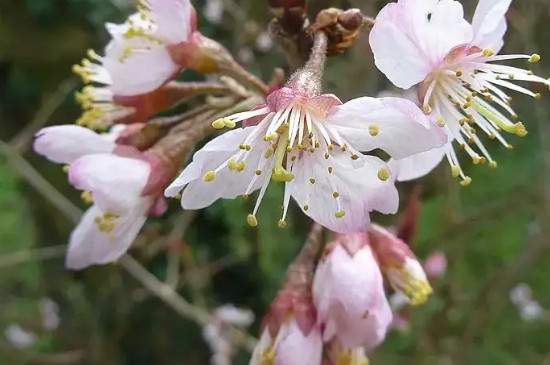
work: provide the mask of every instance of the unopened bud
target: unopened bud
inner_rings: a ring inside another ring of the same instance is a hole
[[[338,23],[347,30],[352,31],[358,30],[362,26],[363,22],[363,15],[359,9],[350,9],[345,11],[338,16]]]
[[[433,290],[428,282],[426,274],[415,256],[406,243],[401,240],[388,231],[379,226],[371,225],[368,230],[370,244],[377,256],[382,269],[394,289],[400,291],[408,297],[412,305],[420,305],[424,304]]]

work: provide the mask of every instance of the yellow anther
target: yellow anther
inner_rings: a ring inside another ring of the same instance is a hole
[[[324,155],[325,160],[326,159],[329,159],[330,155],[327,151]]]
[[[297,156],[295,155],[291,157],[291,161],[293,161],[294,162],[297,158]]]
[[[472,180],[471,178],[467,176],[467,177],[463,178],[465,179],[461,181],[460,184],[461,185],[465,187],[471,184]]]
[[[347,146],[345,145],[341,147],[341,151],[343,152],[346,152],[347,150]]]
[[[343,218],[345,215],[346,214],[345,211],[339,211],[335,213],[335,217],[339,219]]]
[[[334,167],[328,167],[328,173],[331,174],[332,174],[334,169],[332,168]]]
[[[541,57],[539,54],[534,54],[529,58],[528,62],[531,63],[536,63],[540,61]]]
[[[236,127],[236,123],[232,120],[228,119],[224,119],[224,124],[226,128],[231,129],[235,128]]]
[[[246,145],[244,146],[246,151],[249,151],[253,148],[249,145]]]
[[[355,154],[354,153],[351,157],[351,159],[355,161],[359,159],[359,156]]]
[[[256,227],[258,224],[257,218],[253,214],[249,214],[247,217],[247,221],[248,225],[252,227]]]
[[[93,202],[93,200],[92,193],[88,191],[84,191],[81,195],[81,200],[86,204],[92,204]]]
[[[228,167],[230,171],[232,171],[236,170],[237,166],[235,161],[236,160],[232,159],[228,162]]]
[[[460,169],[459,167],[455,165],[456,166],[451,166],[451,170],[452,174],[453,177],[457,177],[460,176]]]
[[[279,220],[278,225],[278,227],[282,229],[286,227],[287,224],[286,221],[283,220]]]
[[[455,77],[462,77],[463,75],[463,74],[462,70],[457,70],[455,75],[457,76]]]
[[[337,198],[341,195],[337,192],[334,192],[333,195],[334,198]]]
[[[485,57],[490,57],[494,55],[495,54],[493,50],[491,49],[484,49],[483,52],[482,52]]]
[[[329,151],[333,151],[334,147],[334,145],[330,144],[329,146],[328,144],[328,149]]]
[[[520,117],[516,114],[512,114],[511,117],[512,120],[517,121],[519,118]]]
[[[498,163],[496,161],[492,161],[489,163],[489,167],[493,168],[497,168],[498,167]]]
[[[242,195],[242,197],[243,201],[247,201],[249,197],[249,195],[246,194]]]
[[[272,141],[278,138],[279,135],[276,133],[275,133],[268,135],[264,136],[264,141]]]
[[[271,148],[267,150],[264,155],[264,158],[268,159],[269,158],[273,156],[274,154],[273,148],[272,150]]]
[[[445,119],[440,115],[437,118],[437,122],[438,126],[442,128],[445,127],[446,123]]]
[[[244,171],[246,167],[246,163],[243,161],[242,161],[238,163],[235,167],[238,172],[240,172]]]
[[[239,144],[239,149],[243,150],[247,149],[245,147],[245,145],[241,144],[240,146]]]
[[[315,147],[316,149],[320,148],[320,143],[318,142],[315,143]]]
[[[473,156],[472,161],[473,159],[473,164],[476,165],[477,165],[481,162],[481,158],[478,156]]]
[[[535,92],[534,97],[536,100],[541,100],[542,98],[542,97],[541,93],[536,93]]]
[[[258,177],[259,176],[262,174],[262,171],[258,169],[258,170],[255,171],[255,173]]]
[[[308,211],[309,210],[309,206],[307,205],[306,204],[303,208],[304,211]]]
[[[506,145],[506,148],[509,150],[514,150],[514,146],[512,145],[508,145],[510,144]]]
[[[430,105],[426,104],[425,104],[422,109],[424,113],[424,114],[428,115],[432,113],[432,109]]]
[[[214,180],[216,176],[216,172],[214,171],[209,171],[204,175],[203,180],[206,182],[210,182]]]
[[[311,184],[315,184],[316,180],[314,178],[310,178],[309,180]]]
[[[387,168],[382,168],[378,171],[377,175],[379,179],[383,181],[387,181],[390,177],[390,174]]]
[[[62,167],[62,171],[65,173],[68,173],[70,168],[70,167],[69,165],[65,165]]]

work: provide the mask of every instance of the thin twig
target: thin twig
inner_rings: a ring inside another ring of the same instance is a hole
[[[41,128],[46,125],[51,117],[64,101],[69,94],[73,91],[77,84],[77,80],[74,78],[70,78],[61,83],[56,91],[44,101],[42,105],[35,115],[32,121],[31,121],[10,141],[10,145],[18,151],[22,152],[28,147],[33,135]]]
[[[71,202],[45,179],[22,157],[18,151],[5,142],[0,140],[0,155],[3,155],[12,166],[14,170],[18,173],[45,198],[60,211],[66,215],[74,223],[78,222],[83,212]]]
[[[183,211],[176,219],[172,230],[168,236],[167,239],[169,247],[174,242],[182,239],[185,234],[185,232],[198,213],[195,211]],[[177,288],[180,276],[180,267],[181,257],[180,253],[169,249],[167,252],[167,265],[166,284],[174,289]]]
[[[120,265],[146,288],[182,316],[190,319],[203,326],[211,323],[212,318],[208,312],[201,308],[192,305],[175,292],[174,289],[158,280],[155,276],[148,271],[138,262],[126,253],[119,261]],[[244,332],[233,327],[228,327],[228,333],[234,342],[241,345],[252,352],[256,344],[256,340]]]
[[[60,245],[34,249],[1,255],[0,258],[0,269],[6,268],[33,261],[42,261],[50,259],[55,259],[63,257],[67,248],[67,245]]]

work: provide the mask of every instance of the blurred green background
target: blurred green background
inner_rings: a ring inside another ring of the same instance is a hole
[[[447,274],[435,285],[435,293],[426,306],[410,311],[410,325],[407,331],[391,331],[385,344],[371,354],[372,364],[441,364],[550,365],[550,317],[545,308],[550,308],[549,266],[550,230],[550,95],[538,102],[517,95],[513,104],[530,132],[528,138],[509,137],[516,150],[508,151],[496,143],[488,142],[500,168],[493,170],[486,166],[472,166],[465,157],[463,163],[474,182],[465,189],[452,179],[446,163],[422,180],[401,186],[403,202],[415,185],[420,185],[423,191],[419,233],[411,246],[421,259],[437,249],[446,253],[449,263]],[[208,364],[211,358],[199,326],[171,310],[115,265],[92,268],[75,274],[64,269],[61,252],[73,225],[19,176],[28,169],[2,146],[0,160],[0,364]],[[0,0],[0,136],[3,141],[11,141],[42,175],[82,208],[77,193],[71,190],[61,169],[35,156],[23,142],[30,125],[72,123],[80,114],[71,94],[81,86],[69,68],[80,61],[88,48],[101,49],[108,39],[103,24],[107,21],[121,21],[133,10],[133,0]],[[171,248],[183,265],[178,292],[194,304],[211,310],[228,302],[252,310],[258,317],[251,331],[256,335],[262,314],[273,298],[285,270],[301,246],[309,223],[298,211],[292,211],[286,230],[276,228],[281,192],[272,187],[260,211],[261,221],[257,230],[249,229],[244,219],[251,208],[250,202],[222,201],[195,216],[177,250]],[[268,80],[274,68],[285,64],[283,56],[264,31],[271,17],[263,0],[203,0],[194,2],[199,13],[201,32],[224,43],[246,68]],[[534,70],[541,75],[550,75],[550,3],[546,0],[515,0],[509,15],[506,53],[540,53],[543,61]],[[345,100],[362,95],[375,95],[390,85],[374,68],[366,31],[349,53],[329,60],[324,87]],[[185,219],[174,201],[169,213],[161,219],[151,219],[131,253],[161,280],[165,280],[167,269],[167,237]],[[532,318],[523,318],[509,298],[509,290],[525,282],[543,310]],[[387,1],[363,0],[310,0],[312,12],[330,6],[359,8],[373,16]],[[57,303],[60,323],[52,328],[44,327],[44,297]],[[23,344],[13,343],[14,327],[24,331]],[[397,217],[374,217],[386,226],[397,223]],[[247,353],[238,352],[233,364],[247,364]],[[464,1],[465,8],[471,15],[477,1]],[[32,256],[37,248],[43,257]]]

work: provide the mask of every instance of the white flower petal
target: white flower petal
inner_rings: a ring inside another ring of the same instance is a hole
[[[148,181],[151,170],[150,166],[146,161],[123,157],[111,154],[95,154],[82,157],[71,164],[69,171],[69,181],[77,189],[91,192],[95,203],[99,206],[102,210],[121,215],[135,208],[140,202],[142,193]]]
[[[374,55],[376,65],[396,86],[407,89],[423,80],[452,49],[460,45],[469,43],[473,37],[473,32],[470,24],[463,19],[464,15],[462,6],[458,1],[448,0],[401,0],[397,3],[390,3],[380,11],[370,35],[370,42]]]
[[[153,18],[158,27],[156,34],[158,37],[170,44],[176,44],[187,41],[191,32],[191,20],[193,8],[189,0],[147,0],[151,6]]]
[[[86,128],[74,125],[61,125],[44,128],[37,133],[34,138],[34,150],[39,154],[54,162],[68,164],[81,157],[89,154],[100,153],[111,153],[115,147],[114,143],[105,139],[98,134]]]
[[[103,212],[95,205],[88,209],[71,235],[69,246],[66,258],[66,268],[73,270],[80,270],[91,265],[106,264],[117,260],[127,251],[147,219],[146,215],[148,207],[150,204],[150,199],[142,199],[142,203],[127,215],[119,217],[116,221],[116,225],[111,233],[105,233],[100,231],[95,221],[96,217],[103,217]]]
[[[422,177],[426,175],[439,165],[445,155],[445,147],[439,148],[413,155],[403,159],[398,160],[392,159],[388,161],[388,165],[390,168],[397,181],[410,181]]]
[[[129,96],[145,94],[155,90],[171,79],[180,68],[179,66],[175,64],[167,50],[163,45],[144,41],[140,39],[132,38],[131,39],[113,40],[110,42],[105,51],[104,66],[112,78],[112,84],[111,88],[115,95],[122,96]],[[128,55],[128,49],[133,49]]]
[[[472,23],[475,35],[472,44],[482,49],[491,48],[494,52],[498,53],[503,45],[503,38],[507,29],[507,25],[505,15],[511,4],[512,0],[480,0],[475,11]]]
[[[379,148],[385,151],[393,157],[398,159],[441,146],[447,142],[447,137],[443,130],[429,119],[415,104],[408,100],[399,98],[379,98],[362,97],[353,100],[335,109],[336,111],[329,117],[329,121],[346,140],[356,149],[362,151],[368,151]]]
[[[296,175],[292,183],[292,196],[308,216],[333,231],[341,233],[362,233],[369,222],[369,212],[375,210],[388,214],[396,213],[398,206],[398,194],[391,178],[384,182],[376,176],[381,169],[386,169],[384,162],[373,156],[360,156],[359,161],[363,165],[357,169],[349,155],[335,150],[330,159],[326,160],[319,153],[299,159],[296,163],[293,171]],[[337,201],[333,195],[336,191],[339,195],[340,208],[338,208]],[[339,211],[344,211],[345,215],[338,219],[335,214]],[[328,173],[328,167],[333,167],[333,174]],[[310,179],[315,179],[315,183],[311,184]],[[303,209],[307,204],[308,210]]]
[[[320,365],[322,357],[322,340],[320,332],[317,328],[313,328],[310,333],[306,336],[302,333],[295,320],[293,320],[288,323],[283,324],[276,339],[275,351],[275,360],[274,365]]]
[[[256,127],[248,127],[243,129],[238,129],[225,133],[211,141],[195,154],[193,161],[167,189],[165,193],[167,196],[174,195],[183,189],[182,204],[183,209],[201,209],[211,204],[220,198],[229,199],[245,194],[249,184],[255,176],[255,172],[260,161],[263,157],[269,142],[262,141],[252,147],[251,151],[247,152],[246,167],[243,172],[233,171],[226,167],[217,172],[214,180],[206,183],[203,178],[207,172],[215,170],[226,161],[239,152],[239,146]],[[254,191],[260,188],[264,180],[270,176],[270,166],[266,166],[261,177],[257,179],[250,192]]]

